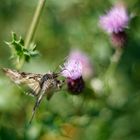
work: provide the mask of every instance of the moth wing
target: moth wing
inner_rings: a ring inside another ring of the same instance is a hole
[[[36,81],[34,80],[31,80],[33,82],[31,83],[29,81],[28,82],[27,81],[25,85],[27,85],[32,91],[28,94],[37,96],[39,93],[40,92],[41,88],[40,88],[40,85],[39,82]],[[29,82],[29,83],[28,82]]]
[[[23,72],[19,72],[15,70],[12,70],[7,68],[3,68],[4,73],[15,83],[18,84],[22,84],[27,85],[31,90],[32,88],[33,93],[32,94],[36,96],[36,94],[37,96],[40,90],[40,81],[43,76],[44,75],[39,74],[27,73]]]

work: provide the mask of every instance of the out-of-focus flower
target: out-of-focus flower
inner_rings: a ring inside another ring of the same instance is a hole
[[[102,96],[103,90],[103,81],[99,80],[101,79],[95,78],[91,80],[91,85],[92,89],[96,92],[94,93],[98,95],[96,96]]]
[[[125,33],[125,29],[128,28],[128,24],[130,20],[130,16],[129,16],[125,6],[121,3],[120,3],[116,5],[112,8],[111,9],[106,15],[100,17],[100,22],[99,20],[100,27],[106,31],[107,33],[111,34],[111,38],[112,44],[116,47],[123,47],[126,41],[126,37],[127,38]]]
[[[100,17],[100,22],[99,20],[100,24],[101,28],[102,28],[109,33],[116,33],[124,31],[124,29],[128,27],[129,20],[129,16],[125,7],[123,6],[125,5],[119,4],[117,5],[116,5],[105,15]]]

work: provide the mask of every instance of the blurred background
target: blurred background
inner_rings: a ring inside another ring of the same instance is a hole
[[[116,1],[112,0],[102,1],[104,0],[47,0],[36,32],[34,40],[41,55],[33,59],[29,63],[25,63],[21,71],[36,73],[45,73],[49,71],[55,71],[58,66],[61,65],[65,58],[68,56],[71,49],[78,49],[86,54],[91,61],[93,74],[89,79],[85,79],[86,87],[83,93],[80,95],[75,96],[70,94],[64,89],[54,94],[50,101],[44,100],[42,102],[36,113],[35,117],[31,125],[29,127],[28,125],[35,99],[32,97],[25,94],[23,89],[18,87],[14,84],[0,71],[0,140],[19,140],[17,139],[34,140],[88,140],[140,140],[140,16],[140,0],[129,0],[125,1],[129,12],[134,15],[131,21],[129,29],[127,30],[128,38],[122,57],[113,77],[111,77],[111,87],[109,93],[105,95],[102,83],[102,77],[108,67],[112,55],[114,51],[110,43],[108,35],[99,28],[99,17],[107,11]],[[13,31],[20,36],[25,37],[37,4],[38,0],[27,0],[23,1],[19,0],[0,0],[0,67],[5,67],[14,68],[12,61],[10,59],[10,50],[4,41],[11,41],[11,32]]]

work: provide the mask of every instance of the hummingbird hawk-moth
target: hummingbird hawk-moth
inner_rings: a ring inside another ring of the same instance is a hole
[[[54,91],[59,90],[60,90],[64,82],[64,81],[59,80],[58,78],[60,75],[60,73],[49,73],[42,75],[44,74],[38,74],[22,72],[18,72],[18,71],[6,68],[3,68],[4,73],[15,83],[19,85],[19,84],[23,84],[26,85],[32,90],[31,95],[33,95],[36,99],[35,105],[34,105],[32,113],[32,118],[31,116],[30,123],[31,123],[34,116],[36,110],[45,95],[48,98],[46,99],[50,99]]]

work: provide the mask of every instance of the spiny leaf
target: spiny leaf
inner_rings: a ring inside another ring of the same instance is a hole
[[[29,48],[25,48],[24,43],[24,41],[22,37],[20,35],[19,39],[16,34],[17,33],[12,32],[12,38],[10,42],[5,41],[5,42],[11,49],[11,57],[9,57],[15,59],[15,62],[18,63],[20,59],[23,59],[23,57],[25,61],[28,62],[30,61],[31,57],[37,56],[39,53],[36,49],[36,45],[33,43],[30,44]]]

